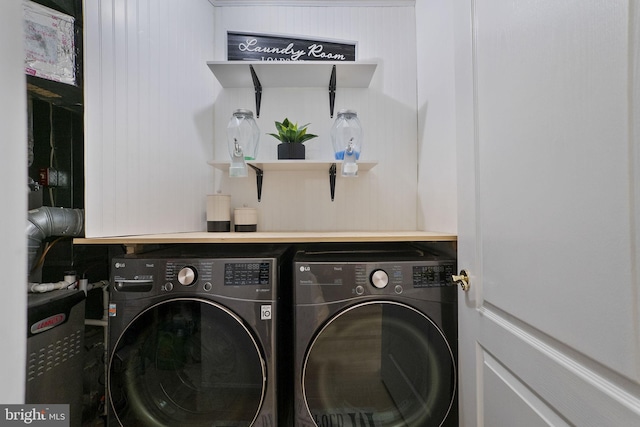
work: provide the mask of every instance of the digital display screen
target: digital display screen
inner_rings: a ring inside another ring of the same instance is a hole
[[[238,263],[225,263],[224,272],[224,286],[264,286],[270,284],[270,262],[250,262],[244,263],[240,262]]]
[[[451,281],[451,274],[454,274],[454,268],[453,264],[439,264],[441,265],[425,266],[413,266],[413,284],[414,288],[445,286],[449,285]]]

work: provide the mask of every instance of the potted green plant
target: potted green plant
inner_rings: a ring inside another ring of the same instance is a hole
[[[282,142],[278,146],[278,159],[305,159],[305,147],[302,143],[318,136],[307,132],[308,124],[301,126],[288,120],[286,117],[282,122],[275,121],[275,126],[278,133],[268,133],[277,139]]]

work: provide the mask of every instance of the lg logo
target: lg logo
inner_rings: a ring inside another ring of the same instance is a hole
[[[308,272],[310,271],[310,267],[308,266],[300,266],[300,272]]]
[[[120,263],[121,262],[116,262],[114,265],[115,268],[123,268],[125,267],[125,263],[124,262]]]

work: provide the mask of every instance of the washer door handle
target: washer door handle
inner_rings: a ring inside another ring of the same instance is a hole
[[[122,280],[116,280],[114,284],[114,289],[119,292],[150,292],[153,288],[153,280],[145,279],[124,279]]]
[[[452,278],[453,282],[460,285],[462,290],[466,292],[469,290],[470,286],[470,282],[469,275],[467,271],[463,269],[458,275],[452,275]]]

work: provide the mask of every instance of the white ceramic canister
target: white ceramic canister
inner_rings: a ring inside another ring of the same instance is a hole
[[[231,231],[231,220],[230,215],[231,209],[230,207],[231,195],[216,194],[207,196],[207,206],[206,210],[207,224],[207,232],[227,232]]]
[[[243,207],[241,208],[236,208],[234,211],[234,228],[236,232],[253,232],[257,231],[257,222],[258,216],[256,208]]]

